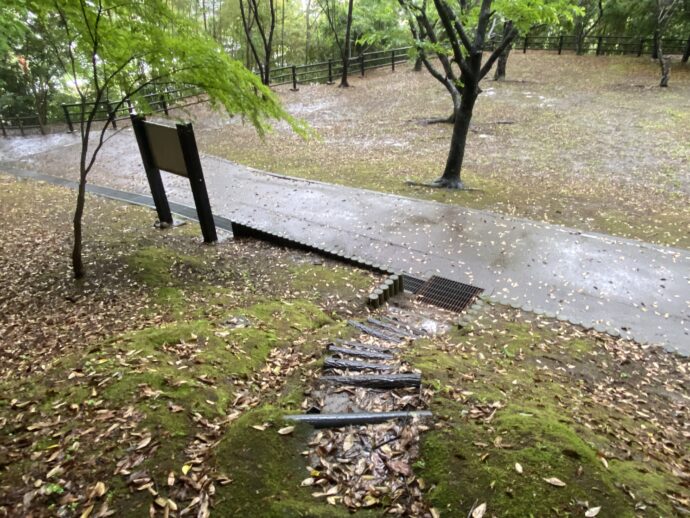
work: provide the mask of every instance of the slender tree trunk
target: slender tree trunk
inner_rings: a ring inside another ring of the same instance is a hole
[[[341,82],[339,87],[349,87],[348,78],[348,72],[350,57],[350,37],[353,12],[353,0],[349,0],[348,7],[348,12],[346,28],[346,33],[344,43],[344,48],[342,49],[343,67]]]
[[[661,74],[660,87],[668,87],[670,78],[670,61],[668,57],[664,55],[662,47],[660,41],[657,46],[658,58],[661,70]]]
[[[85,201],[86,173],[82,165],[81,169],[76,208],[73,220],[74,239],[72,255],[73,274],[76,280],[84,277],[85,273],[82,257],[82,218],[84,209]]]
[[[473,112],[473,108],[477,98],[477,85],[472,85],[466,84],[464,89],[468,91],[463,94],[460,109],[456,112],[450,148],[444,172],[441,178],[434,182],[435,186],[457,189],[463,189],[464,185],[461,179],[461,172],[468,133]]]
[[[311,0],[307,1],[305,13],[306,17],[306,26],[305,49],[305,53],[304,64],[309,63],[309,58],[311,39],[311,23],[310,14],[311,4]]]
[[[418,72],[422,71],[422,69],[423,63],[421,58],[419,57],[417,57],[415,61],[414,67],[413,71]]]
[[[505,79],[506,73],[506,68],[510,49],[506,49],[506,51],[501,54],[498,59],[496,63],[496,67],[494,77],[494,81],[499,81]]]
[[[653,45],[652,54],[651,58],[655,60],[660,58],[660,44],[661,46],[660,37],[660,32],[657,28],[654,33],[653,40]]]
[[[506,73],[506,69],[508,58],[512,47],[512,43],[500,54],[498,59],[496,63],[496,68],[494,78],[494,80],[499,81],[505,79]],[[507,38],[512,30],[513,26],[512,22],[509,21],[504,24],[503,31],[503,39]]]

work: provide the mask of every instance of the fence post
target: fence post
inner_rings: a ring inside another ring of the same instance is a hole
[[[681,61],[683,63],[687,63],[690,58],[690,38],[689,36],[686,46],[686,48]]]
[[[564,41],[564,37],[562,34],[559,38],[558,51],[558,55],[561,55],[562,53],[563,45]]]
[[[103,104],[105,104],[106,110],[108,117],[108,122],[106,123],[106,127],[108,123],[112,123],[113,129],[117,129],[114,112],[112,111],[112,107],[109,101],[107,101]]]
[[[641,38],[639,42],[638,52],[637,53],[637,57],[639,57],[642,55],[643,51],[644,44],[645,40],[644,38]]]
[[[392,50],[391,53],[391,62],[392,70],[394,73],[395,69],[395,50]]]
[[[658,59],[659,43],[658,39],[658,35],[659,34],[655,33],[653,39],[653,45],[651,58],[654,59]]]
[[[523,54],[526,54],[528,47],[528,43],[529,39],[527,35],[525,37],[523,49]]]
[[[3,118],[0,115],[0,127],[2,131],[3,137],[7,138],[7,135],[5,127]]]
[[[328,61],[328,83],[326,84],[333,84],[332,64],[332,60],[330,58]]]
[[[169,116],[168,107],[165,96],[165,94],[160,94],[159,98],[164,112],[166,116]]]
[[[74,131],[68,108],[65,104],[62,104],[63,112],[64,112],[65,120],[68,126],[68,130],[70,133]]]
[[[17,117],[17,122],[22,136],[26,136],[25,135],[24,129],[22,121],[20,117]]]
[[[365,68],[364,55],[362,52],[359,57],[360,64],[361,76],[364,77],[365,75]]]
[[[601,55],[601,51],[603,38],[602,36],[599,36],[597,42],[597,44],[596,55],[599,56]]]
[[[297,85],[297,81],[296,66],[294,65],[293,64],[291,68],[292,72],[292,78],[293,86],[292,91],[298,91]]]

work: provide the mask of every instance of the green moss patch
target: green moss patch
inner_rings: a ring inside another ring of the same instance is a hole
[[[638,346],[593,333],[584,333],[572,326],[523,314],[498,306],[489,306],[480,312],[474,325],[455,331],[442,341],[417,341],[407,360],[423,371],[423,379],[437,391],[430,408],[445,426],[424,435],[417,472],[431,489],[428,494],[431,504],[449,516],[466,516],[472,506],[486,501],[489,513],[499,516],[582,516],[588,507],[601,506],[604,516],[669,516],[677,512],[668,494],[683,494],[681,483],[668,466],[679,458],[672,456],[665,462],[637,446],[664,435],[668,429],[657,430],[660,421],[676,427],[676,412],[670,402],[674,396],[658,398],[653,419],[642,418],[635,404],[622,405],[602,387],[626,386],[625,394],[637,393],[638,380],[654,376],[641,371],[657,368],[637,363],[613,368],[616,360],[610,356],[627,350],[638,355]],[[554,477],[566,483],[559,488],[543,480]],[[659,352],[664,362],[678,361],[666,353]],[[637,398],[648,397],[644,391]]]

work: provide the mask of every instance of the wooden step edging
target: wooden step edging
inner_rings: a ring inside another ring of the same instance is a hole
[[[432,412],[428,411],[410,411],[402,412],[355,413],[333,414],[306,414],[288,415],[284,417],[285,420],[312,425],[317,428],[325,427],[332,428],[383,423],[389,421],[402,419],[406,420],[419,419],[427,419],[433,417]]]
[[[377,363],[373,363],[351,360],[343,360],[330,356],[325,358],[324,363],[324,369],[353,370],[357,371],[366,370],[388,371],[392,369],[394,366]]]
[[[343,385],[358,386],[369,388],[382,389],[407,388],[409,387],[416,388],[421,386],[421,374],[411,373],[403,373],[405,374],[375,375],[339,376],[322,376],[318,381]]]

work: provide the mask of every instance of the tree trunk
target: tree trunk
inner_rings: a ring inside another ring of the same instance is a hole
[[[495,81],[499,81],[505,79],[506,73],[506,68],[509,55],[510,51],[510,47],[508,47],[499,57],[496,63],[496,68],[494,78]]]
[[[74,239],[72,255],[73,274],[76,280],[84,277],[85,273],[82,258],[82,219],[85,201],[86,172],[82,170],[80,173],[80,177],[76,209],[74,215],[73,221]]]
[[[422,69],[423,63],[421,58],[419,57],[417,57],[416,61],[415,59],[414,69],[412,69],[416,72],[418,72],[422,71]]]
[[[434,182],[435,186],[456,189],[460,189],[465,188],[461,179],[461,172],[468,133],[473,112],[473,108],[477,97],[477,85],[466,84],[460,108],[456,113],[453,127],[453,131],[450,148],[444,172],[441,178]]]
[[[659,43],[658,47],[658,57],[661,70],[661,74],[660,87],[668,87],[670,78],[670,62],[668,57],[664,55],[663,51]]]
[[[500,54],[498,59],[496,63],[496,68],[494,78],[495,81],[499,81],[505,79],[506,73],[506,69],[508,58],[512,47],[512,43]],[[503,30],[503,39],[507,38],[512,30],[512,22],[505,22]]]
[[[344,44],[344,48],[341,52],[343,60],[343,68],[341,80],[339,87],[349,87],[348,78],[348,70],[350,58],[350,36],[353,13],[353,0],[349,0],[345,39]]]

